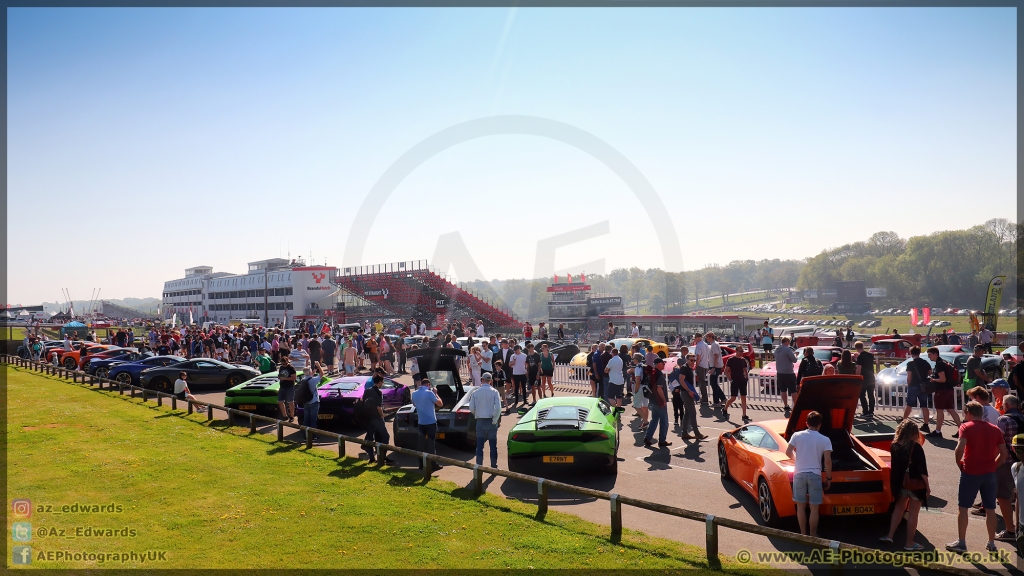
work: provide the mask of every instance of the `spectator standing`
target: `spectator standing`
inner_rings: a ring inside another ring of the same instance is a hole
[[[519,403],[520,392],[521,392],[524,406],[528,403],[527,388],[527,355],[522,352],[522,348],[518,345],[516,345],[510,358],[512,370],[512,379],[514,388],[515,404]]]
[[[724,367],[723,356],[721,348],[714,333],[709,331],[704,337],[710,349],[711,361],[711,366],[710,385],[713,396],[713,402],[715,407],[721,407],[726,401],[726,397],[719,383],[719,379],[723,372]]]
[[[633,387],[633,391],[632,405],[641,419],[639,430],[646,430],[649,424],[649,399],[643,389],[645,385],[645,374],[642,354],[636,353],[633,357],[632,371]]]
[[[614,326],[613,322],[609,322],[606,331],[606,340],[611,340],[615,339],[617,331],[616,327]]]
[[[857,366],[857,373],[863,377],[861,397],[862,415],[869,418],[873,418],[873,412],[875,405],[875,361],[874,356],[871,352],[865,351],[863,342],[859,342],[854,346],[857,352],[857,356],[855,362]]]
[[[667,405],[669,396],[666,375],[662,372],[665,363],[663,358],[658,358],[653,368],[645,367],[651,393],[650,404],[651,422],[647,429],[644,441],[645,446],[652,446],[654,433],[658,429],[659,436],[658,447],[669,447],[672,443],[667,441],[668,423]]]
[[[378,442],[386,444],[391,440],[384,423],[383,400],[381,389],[385,378],[379,373],[375,373],[372,377],[373,385],[364,392],[363,404],[364,408],[364,417],[367,424],[367,434],[365,440],[369,442]],[[372,464],[377,462],[373,445],[365,447],[368,454],[368,459]],[[387,457],[385,451],[384,464],[392,465],[396,462]]]
[[[564,324],[559,324],[556,334],[557,334],[557,338],[559,342],[560,342],[564,341],[565,337],[564,328]]]
[[[431,454],[436,454],[436,435],[437,431],[436,408],[443,405],[442,401],[437,395],[428,379],[423,378],[416,389],[411,393],[411,400],[416,409],[420,442],[419,450]],[[443,467],[434,462],[432,467],[436,471]],[[421,461],[418,468],[423,469],[423,462]]]
[[[392,344],[398,359],[398,363],[397,370],[398,374],[407,374],[406,368],[407,356],[407,346],[405,342],[406,333],[402,330]]]
[[[792,349],[789,347],[790,339],[787,337],[782,339],[781,344],[775,350],[776,371],[778,388],[780,392],[784,406],[784,414],[787,418],[790,416],[791,410],[789,403],[789,395],[793,395],[795,404],[795,399],[797,391],[797,382],[794,367],[797,360],[796,356]]]
[[[322,362],[322,345],[318,337],[315,336],[308,339],[304,347],[308,354],[310,359],[311,365],[312,366],[318,363]]]
[[[597,397],[601,398],[605,398],[605,386],[607,382],[606,374],[604,370],[607,359],[610,355],[606,355],[606,347],[605,343],[599,343],[597,350],[593,356],[593,373],[595,378],[597,390]]]
[[[624,394],[623,361],[622,357],[617,353],[610,356],[605,366],[605,371],[608,382],[607,393],[607,400],[612,406],[621,407]],[[546,352],[546,344],[544,348]]]
[[[295,420],[294,388],[296,383],[297,371],[291,364],[291,360],[288,356],[284,356],[281,360],[278,371],[279,387],[278,395],[279,407],[283,419],[291,422]]]
[[[920,357],[921,349],[917,346],[913,346],[910,351],[911,358],[907,366],[907,391],[906,404],[903,416],[903,420],[909,419],[913,408],[920,406],[922,414],[923,425],[919,430],[926,434],[930,432],[929,425],[929,407],[934,386],[928,377],[932,369],[929,363]]]
[[[346,375],[351,376],[355,376],[355,367],[358,350],[356,346],[352,341],[350,337],[346,337],[346,345],[343,354],[343,362]]]
[[[328,372],[333,373],[335,370],[337,354],[337,343],[333,338],[332,334],[328,333],[321,346],[325,367]]]
[[[744,357],[737,353],[731,356],[725,367],[725,372],[731,383],[731,396],[724,406],[722,414],[728,420],[729,416],[728,409],[736,400],[739,395],[742,412],[742,421],[745,423],[751,421],[747,415],[747,400],[749,367],[747,361]]]
[[[769,325],[769,323],[766,319],[761,330],[761,336],[760,343],[765,354],[772,352],[774,340],[773,335],[773,330]]]
[[[984,413],[983,418],[985,421],[995,425],[1000,417],[999,413],[991,404],[991,396],[988,390],[981,386],[976,386],[967,392],[967,397],[976,402],[982,405]]]
[[[846,333],[845,338],[846,344],[845,348],[852,348],[854,340],[854,333],[852,327],[848,327]]]
[[[698,332],[694,335],[695,341],[696,371],[697,385],[699,387],[702,404],[706,405],[708,403],[707,386],[707,378],[709,370],[712,366],[711,350],[702,334]]]
[[[639,328],[636,322],[631,322],[630,337],[635,338],[639,337],[640,333]]]
[[[892,516],[888,534],[880,539],[884,542],[892,544],[894,535],[905,514],[907,518],[906,537],[904,551],[920,551],[925,548],[914,541],[916,533],[921,505],[926,505],[930,490],[925,452],[921,445],[921,432],[914,421],[906,418],[897,427],[890,449],[891,458],[890,469],[891,475],[890,479],[891,489],[896,502]],[[908,485],[904,485],[905,478],[912,482]]]
[[[992,348],[993,334],[989,329],[988,325],[985,325],[979,334],[979,343],[984,347],[985,353],[992,354],[993,352]]]
[[[540,380],[539,384],[542,398],[546,394],[554,397],[553,382],[553,375],[555,367],[555,356],[550,352],[548,344],[546,342],[541,345],[541,350],[539,354]],[[620,362],[620,376],[622,371],[621,360]]]
[[[537,404],[539,394],[540,398],[544,398],[543,390],[538,390],[539,386],[539,374],[541,357],[536,351],[531,341],[526,344],[527,380],[533,400],[533,404]]]
[[[963,380],[963,390],[967,392],[977,386],[987,386],[991,380],[988,375],[982,368],[982,358],[985,352],[984,345],[978,344],[973,347],[973,354],[968,360],[966,366],[966,371]]]
[[[490,460],[492,469],[498,467],[497,433],[502,413],[500,394],[491,386],[492,380],[491,374],[485,374],[481,376],[482,386],[470,397],[469,408],[476,421],[476,459],[477,465],[483,465],[484,460],[483,455],[484,443],[490,443]]]
[[[473,346],[470,351],[469,360],[470,375],[474,386],[480,386],[480,377],[482,373],[481,368],[482,364],[480,348],[477,346]]]
[[[682,439],[695,439],[700,440],[708,437],[700,433],[697,423],[697,410],[696,405],[700,400],[695,384],[695,371],[696,359],[695,355],[687,353],[684,357],[684,364],[680,371],[681,396],[684,406],[681,433]],[[693,433],[691,437],[689,430]]]
[[[819,518],[819,508],[823,500],[823,491],[829,488],[832,478],[832,463],[831,459],[832,447],[830,439],[819,432],[822,422],[822,415],[815,411],[810,411],[806,419],[807,428],[793,434],[786,451],[787,456],[794,460],[793,498],[797,508],[798,521],[801,533],[816,537]],[[810,503],[809,532],[808,530],[807,507]],[[822,476],[822,464],[824,464],[824,480]]]
[[[996,470],[1008,457],[1007,449],[1000,429],[996,426],[984,421],[984,409],[981,404],[971,401],[965,408],[966,422],[960,426],[958,443],[955,449],[956,462],[961,471],[958,494],[958,540],[946,545],[948,551],[960,553],[966,552],[966,535],[969,519],[968,511],[977,495],[981,494],[982,504],[985,511],[988,540],[986,550],[992,552],[997,550],[994,543],[995,538],[996,518],[995,514],[997,485]]]
[[[309,428],[316,428],[318,421],[318,417],[320,405],[318,389],[324,375],[323,365],[318,362],[313,362],[312,366],[315,374],[303,379],[302,385],[309,387],[310,396],[308,401],[303,404],[303,425]]]
[[[997,425],[1002,433],[1007,449],[1008,458],[996,468],[997,489],[996,498],[1004,523],[1004,530],[995,535],[997,540],[1014,540],[1016,536],[1014,529],[1013,501],[1016,482],[1012,468],[1014,464],[1020,462],[1013,443],[1014,438],[1024,429],[1024,414],[1020,410],[1020,401],[1018,397],[1010,395],[1004,398],[1005,413],[997,419]]]
[[[481,369],[482,373],[493,373],[493,360],[494,354],[491,349],[490,345],[486,342],[481,342],[480,347]],[[492,387],[494,385],[492,379]]]
[[[955,381],[956,369],[940,357],[939,349],[935,347],[930,347],[927,352],[930,359],[934,364],[931,373],[928,377],[934,386],[934,406],[936,413],[936,429],[926,435],[933,437],[942,438],[941,431],[945,413],[948,413],[958,428],[962,424],[955,408]],[[953,437],[958,437],[960,432],[956,432]]]

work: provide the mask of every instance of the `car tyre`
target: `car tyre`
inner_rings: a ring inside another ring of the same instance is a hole
[[[161,392],[170,393],[171,389],[171,385],[170,381],[166,378],[162,377],[152,379],[150,388],[157,391]]]
[[[69,357],[70,358],[65,358],[62,362],[65,368],[69,370],[73,370],[77,369],[77,363],[74,359]]]
[[[132,385],[132,379],[130,374],[126,372],[122,372],[116,375],[116,380],[123,385],[128,386]]]
[[[731,479],[729,466],[726,451],[724,445],[720,440],[718,448],[719,468],[721,477],[724,479]]]
[[[767,527],[778,528],[781,522],[776,506],[767,481],[763,477],[758,480],[758,503],[760,515],[762,520]]]
[[[236,372],[228,375],[227,382],[228,387],[233,387],[238,385],[242,383],[243,379],[241,374]]]
[[[104,379],[108,377],[109,371],[109,369],[105,368],[99,368],[98,370],[97,368],[95,375],[100,378]]]

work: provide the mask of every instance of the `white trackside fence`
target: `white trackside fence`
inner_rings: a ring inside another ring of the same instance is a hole
[[[589,395],[591,389],[589,377],[589,369],[584,367],[573,367],[567,364],[556,364],[552,380],[554,386],[577,391],[581,394]],[[748,379],[747,390],[747,402],[782,404],[782,399],[778,389],[777,380],[775,376],[761,376],[751,374]],[[903,410],[906,405],[907,384],[885,384],[876,380],[875,391],[875,408],[881,410]],[[961,386],[956,386],[954,392],[954,403],[958,412],[962,410],[965,404],[964,394]],[[731,395],[733,383],[722,374],[717,380],[727,399]],[[460,371],[464,381],[468,382],[471,378],[468,369],[463,362]],[[708,374],[708,400],[711,401],[712,392],[710,384],[711,374]]]

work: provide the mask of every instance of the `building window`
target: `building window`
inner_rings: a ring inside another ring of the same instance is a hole
[[[294,308],[293,306],[293,302],[286,302],[286,306],[288,310],[292,310]]]
[[[285,290],[285,295],[289,296],[292,295],[293,295],[293,288],[291,287],[286,287]]]

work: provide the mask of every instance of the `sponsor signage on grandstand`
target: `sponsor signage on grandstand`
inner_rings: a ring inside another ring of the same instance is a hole
[[[873,297],[886,297],[887,293],[887,289],[883,288],[867,288],[866,291],[866,296],[870,298]]]
[[[622,306],[622,297],[597,297],[587,299],[587,304],[594,306],[603,306],[607,305],[616,306]]]
[[[444,299],[436,299],[435,302],[435,308],[445,308],[446,306],[446,300]]]
[[[367,290],[363,292],[363,296],[368,297],[382,297],[386,300],[389,294],[389,288],[383,288],[376,290]]]
[[[559,284],[546,287],[546,292],[567,292],[590,291],[592,286],[583,284]]]

